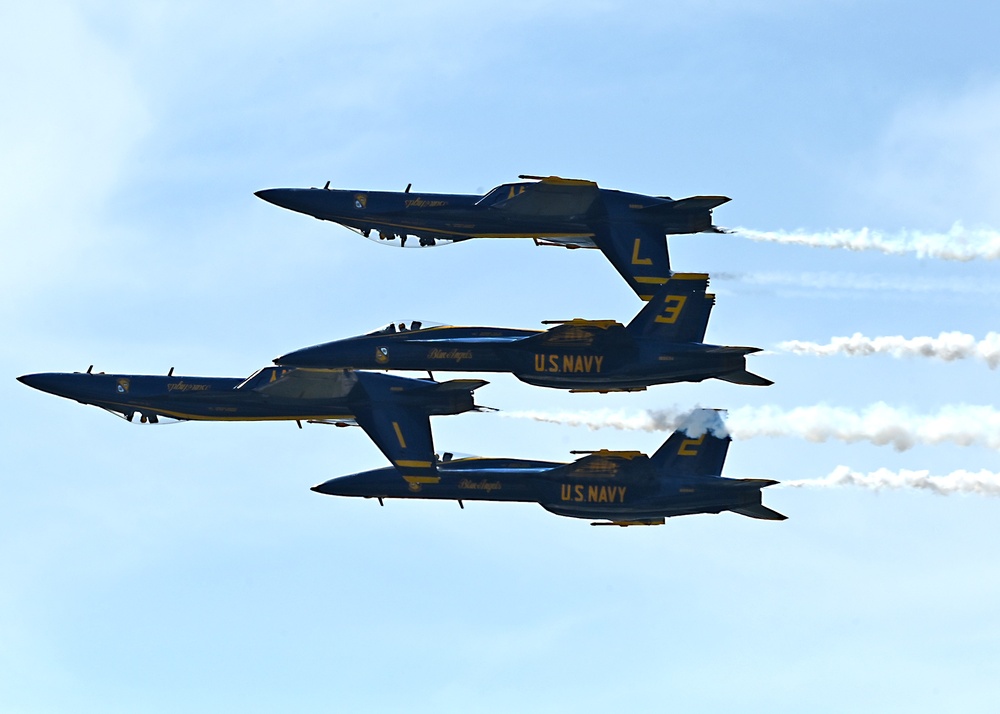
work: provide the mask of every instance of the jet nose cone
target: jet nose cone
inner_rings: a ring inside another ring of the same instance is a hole
[[[84,385],[79,374],[55,373],[37,373],[17,377],[18,381],[32,388],[58,396],[80,400],[85,397]],[[87,378],[91,375],[83,375]]]
[[[262,189],[254,193],[254,195],[263,200],[276,205],[282,205],[278,202],[278,198],[283,190],[279,189]]]
[[[51,393],[57,393],[57,385],[60,381],[58,375],[43,373],[38,373],[19,376],[17,380],[23,384],[32,388]]]
[[[354,367],[368,367],[368,360],[361,359],[360,350],[354,348],[349,344],[333,342],[308,347],[290,352],[275,359],[273,363],[284,366],[337,368]]]
[[[259,198],[274,205],[290,210],[315,216],[319,213],[319,208],[316,189],[275,188],[255,191],[255,195]]]
[[[352,213],[355,199],[347,192],[314,188],[273,188],[256,191],[255,195],[265,201],[285,209],[301,213],[325,220],[335,220],[346,213]]]
[[[314,352],[313,348],[303,348],[305,349],[296,350],[274,359],[274,363],[278,365],[289,366],[313,366],[315,361],[311,358]]]
[[[338,479],[333,479],[326,482],[311,487],[310,490],[314,492],[326,495],[343,495],[340,490],[336,487],[335,482]]]

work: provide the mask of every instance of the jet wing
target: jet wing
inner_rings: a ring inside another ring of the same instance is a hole
[[[392,402],[380,402],[376,405],[371,403],[354,408],[356,421],[414,490],[419,490],[421,483],[436,483],[440,480],[436,470],[432,434],[428,415],[414,407]]]
[[[647,224],[632,222],[607,221],[600,224],[594,234],[594,242],[637,294],[645,301],[650,300],[656,289],[670,277],[670,265],[666,238],[661,228]]]
[[[358,389],[351,397],[351,406],[357,422],[415,491],[425,483],[437,483],[440,479],[437,472],[431,428],[429,418],[430,414],[453,414],[475,409],[472,392],[488,382],[484,380],[453,380],[441,383],[425,380],[417,380],[369,372],[357,372]]]

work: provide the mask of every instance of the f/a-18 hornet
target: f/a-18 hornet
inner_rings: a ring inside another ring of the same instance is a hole
[[[403,477],[413,484],[436,477],[435,460],[429,416],[453,414],[482,409],[474,404],[472,391],[488,383],[481,380],[455,380],[443,383],[384,374],[348,371],[265,367],[246,379],[174,376],[172,368],[167,376],[106,374],[102,373],[43,373],[20,376],[18,380],[33,388],[107,410],[132,422],[137,415],[141,423],[159,423],[162,419],[220,421],[292,420],[324,423],[361,426]]]
[[[404,246],[412,236],[420,247],[479,238],[533,238],[536,244],[600,249],[641,298],[648,301],[654,288],[670,276],[670,265],[665,235],[722,231],[713,224],[711,211],[731,199],[723,196],[695,196],[677,200],[600,188],[592,181],[523,175],[518,178],[533,180],[500,185],[484,195],[411,193],[395,192],[329,189],[329,181],[323,189],[274,188],[257,191],[255,195],[278,206],[342,225],[369,237],[374,231],[381,240]]]
[[[746,355],[760,350],[753,347],[733,347],[702,344],[715,296],[707,293],[708,275],[677,273],[667,280],[627,326],[612,320],[588,320],[548,321],[542,324],[557,324],[547,331],[482,327],[430,326],[418,321],[395,323],[373,333],[310,347],[276,358],[276,364],[303,367],[482,372],[509,372],[522,381],[533,385],[582,391],[635,391],[657,384],[715,378],[737,384],[767,386],[773,382],[746,370]]]
[[[398,498],[457,500],[461,506],[467,500],[534,502],[556,515],[598,520],[591,525],[659,525],[672,516],[729,511],[749,517],[770,520],[783,520],[787,517],[762,505],[762,489],[778,482],[766,479],[733,479],[720,476],[731,439],[717,411],[696,409],[651,457],[635,451],[613,451],[571,452],[588,454],[571,464],[504,458],[450,458],[447,453],[438,464],[437,478],[419,483],[406,483],[396,468],[390,467],[334,478],[311,489],[322,494],[383,499]]]

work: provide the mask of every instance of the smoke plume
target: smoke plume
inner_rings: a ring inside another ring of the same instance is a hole
[[[834,337],[826,344],[793,340],[780,343],[778,349],[802,355],[823,356],[837,355],[864,356],[879,354],[888,354],[894,357],[930,357],[948,361],[973,358],[983,359],[993,370],[1000,364],[1000,334],[990,331],[983,340],[977,342],[972,335],[959,332],[943,332],[937,337],[922,336],[907,339],[901,336],[883,336],[870,338],[858,333],[848,337]]]
[[[729,272],[717,272],[712,274],[713,280],[733,282],[779,288],[800,288],[821,290],[828,294],[836,292],[881,291],[891,291],[895,293],[914,293],[943,292],[967,295],[993,297],[1000,293],[1000,286],[996,281],[972,276],[954,277],[942,277],[922,276],[910,274],[905,276],[863,273],[825,272],[797,272],[766,271],[749,273]]]
[[[983,470],[976,472],[957,470],[943,476],[930,476],[927,470],[908,470],[892,471],[883,468],[873,472],[865,473],[853,471],[848,466],[839,466],[826,477],[818,479],[807,479],[781,482],[781,486],[797,488],[830,488],[853,486],[874,490],[889,489],[917,489],[928,490],[941,495],[960,493],[970,493],[996,496],[1000,495],[1000,474]]]
[[[952,444],[1000,449],[1000,412],[990,406],[964,405],[947,405],[934,414],[918,414],[880,402],[859,410],[830,406],[825,404],[787,409],[776,406],[745,407],[729,410],[725,425],[736,440],[760,437],[792,437],[814,442],[837,440],[849,443],[866,442],[878,445],[889,445],[901,452],[918,445]],[[609,428],[622,430],[671,431],[677,428],[690,410],[677,407],[644,411],[630,414],[623,411],[603,410],[552,413],[535,411],[501,412],[502,416],[598,429]]]
[[[866,228],[855,230],[840,230],[814,233],[774,231],[761,231],[745,228],[737,228],[732,230],[753,240],[817,247],[839,248],[857,251],[873,250],[892,255],[913,255],[947,260],[968,261],[975,259],[994,260],[1000,258],[1000,233],[991,229],[983,228],[967,229],[957,221],[947,233],[926,233],[918,231],[902,231],[892,235]]]

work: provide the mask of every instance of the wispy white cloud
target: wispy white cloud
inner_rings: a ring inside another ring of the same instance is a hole
[[[151,122],[128,64],[99,38],[72,4],[56,3],[44,11],[36,6],[6,4],[0,16],[0,61],[6,69],[3,84],[5,110],[0,115],[0,232],[5,235],[5,255],[0,267],[0,290],[6,307],[13,308],[13,296],[27,288],[57,285],[66,271],[80,268],[81,259],[101,243],[102,235],[93,229],[107,195],[114,189],[130,151],[149,128]]]
[[[892,211],[922,225],[944,225],[959,218],[996,224],[1000,219],[1000,204],[995,200],[1000,188],[1000,82],[979,82],[944,93],[919,96],[899,107],[871,154],[873,159],[862,163],[856,183],[866,198],[881,208],[881,212]]]
[[[897,358],[908,357],[928,357],[949,361],[974,358],[984,360],[992,370],[1000,364],[1000,334],[991,332],[978,342],[973,335],[960,332],[942,332],[938,337],[922,336],[907,338],[900,336],[867,337],[859,333],[846,337],[835,337],[825,344],[794,340],[782,342],[777,345],[777,349],[801,355],[818,356],[845,355],[850,356],[864,356],[887,354]]]
[[[957,470],[942,476],[932,476],[928,470],[905,470],[893,471],[884,468],[868,473],[853,471],[849,467],[841,465],[825,477],[814,479],[790,480],[782,481],[780,486],[798,488],[825,488],[858,487],[872,490],[893,489],[910,489],[927,490],[942,495],[966,493],[996,496],[1000,494],[1000,473],[983,470],[977,471]]]
[[[729,410],[726,425],[733,438],[782,437],[800,438],[812,442],[841,441],[849,443],[868,442],[877,445],[890,445],[900,452],[920,445],[952,444],[1000,449],[1000,411],[988,405],[946,405],[933,414],[920,414],[880,402],[858,410],[822,404],[788,409],[772,405],[754,407],[748,406]],[[501,412],[506,417],[585,427],[594,430],[606,428],[643,431],[673,431],[690,410],[675,407],[630,413],[620,410],[602,410],[553,412],[531,411]]]

